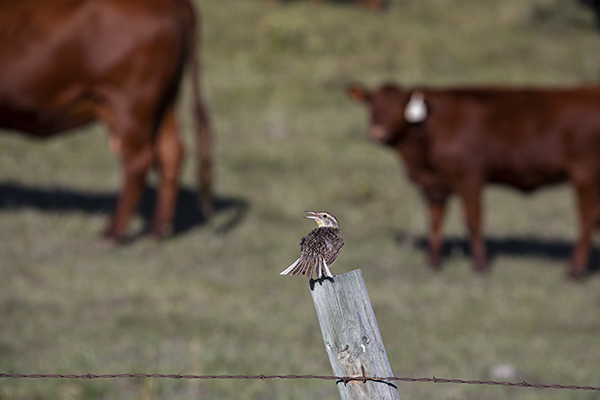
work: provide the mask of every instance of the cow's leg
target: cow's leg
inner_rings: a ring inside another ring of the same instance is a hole
[[[470,244],[472,255],[474,262],[475,270],[481,272],[487,269],[487,252],[483,237],[481,216],[482,212],[481,201],[481,196],[482,184],[480,179],[467,179],[458,186],[458,193],[462,201],[466,221],[470,235]]]
[[[116,123],[117,128],[115,135],[119,138],[121,155],[122,187],[114,213],[108,227],[104,232],[105,237],[118,241],[124,238],[131,218],[138,205],[145,186],[147,174],[154,161],[154,157],[152,145],[152,126],[147,123],[132,124],[126,130],[117,118]],[[143,121],[138,118],[138,122]]]
[[[443,244],[442,226],[446,208],[446,202],[447,196],[442,199],[434,199],[428,198],[428,210],[430,222],[429,243],[429,267],[436,270],[440,269]]]
[[[570,269],[568,275],[573,278],[578,278],[585,272],[589,257],[592,240],[592,232],[596,221],[598,217],[597,213],[598,201],[598,187],[591,178],[585,182],[581,181],[575,183],[575,187],[577,198],[580,223],[578,239],[572,254]]]
[[[179,186],[179,178],[181,166],[184,154],[183,146],[178,131],[174,106],[167,111],[162,123],[155,149],[158,169],[160,173],[156,207],[150,232],[153,236],[162,237],[171,234]]]

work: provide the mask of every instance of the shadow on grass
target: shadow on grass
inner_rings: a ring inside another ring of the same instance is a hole
[[[362,5],[357,1],[359,0],[324,0],[325,3],[346,6],[351,6]],[[280,2],[285,3],[294,3],[301,2],[300,0],[280,0]],[[390,0],[385,0],[383,3],[383,8],[385,9],[389,7],[390,5]],[[308,0],[302,0],[302,2],[305,2]]]
[[[356,2],[356,0],[325,0],[326,3],[333,3],[350,5],[351,4],[355,4]],[[280,2],[285,3],[294,3],[301,2],[301,0],[280,0]],[[306,2],[306,0],[302,0],[302,2]]]
[[[28,187],[16,184],[6,183],[0,185],[0,210],[27,208],[49,211],[58,211],[63,212],[76,211],[94,214],[98,213],[107,215],[107,219],[111,215],[117,200],[117,193],[80,191],[62,188],[44,188]],[[174,224],[174,236],[181,234],[197,226],[205,225],[207,221],[199,207],[197,192],[182,186],[179,193]],[[240,224],[246,216],[249,205],[245,199],[239,198],[216,196],[215,201],[215,214],[226,214],[228,218],[215,229],[218,234],[225,234]],[[147,188],[144,193],[137,212],[142,217],[145,225],[149,226],[152,218],[156,196],[156,188]]]
[[[568,264],[573,248],[573,242],[560,239],[539,239],[532,237],[524,237],[520,238],[509,238],[503,239],[491,238],[485,239],[489,261],[493,262],[495,258],[502,255],[532,257],[542,258],[563,261]],[[457,254],[470,256],[470,246],[469,241],[465,238],[453,238],[445,239],[443,247],[443,257],[446,258],[458,255]],[[396,232],[396,240],[399,245],[405,245],[408,243],[424,252],[428,251],[427,238],[421,236],[417,237],[412,237],[408,234],[404,232]],[[600,272],[600,253],[595,246],[590,253],[590,258],[588,264],[588,271],[595,273]]]

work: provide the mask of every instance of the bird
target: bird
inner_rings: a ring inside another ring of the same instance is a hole
[[[301,256],[289,267],[280,273],[280,275],[305,275],[312,280],[312,276],[316,272],[318,279],[329,278],[334,278],[329,269],[337,259],[344,244],[341,234],[338,221],[335,216],[328,212],[322,212],[306,211],[309,215],[304,217],[315,220],[318,226],[300,240]]]

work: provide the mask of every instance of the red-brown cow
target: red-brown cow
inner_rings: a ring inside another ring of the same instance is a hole
[[[481,220],[481,193],[483,185],[489,182],[508,185],[527,192],[544,185],[554,184],[568,180],[574,187],[577,195],[580,224],[579,236],[573,252],[569,274],[573,277],[580,277],[585,271],[590,251],[592,230],[600,218],[600,87],[559,89],[475,88],[433,90],[427,88],[408,90],[389,83],[372,92],[354,84],[348,89],[351,97],[367,104],[371,114],[370,137],[394,148],[403,161],[410,179],[419,186],[427,202],[430,221],[429,248],[429,262],[432,267],[439,268],[442,246],[441,228],[447,199],[454,191],[460,196],[470,234],[470,243],[476,270],[484,270],[487,263],[486,250],[482,235]]]
[[[156,165],[160,175],[157,193],[157,203],[150,232],[159,237],[171,232],[179,184],[179,175],[183,154],[183,148],[176,121],[175,102],[185,65],[192,64],[194,106],[197,123],[197,151],[200,161],[198,176],[203,208],[207,215],[212,212],[212,170],[211,137],[199,86],[195,12],[189,0],[0,0],[0,123],[0,127],[22,131],[38,137],[47,138],[95,120],[102,120],[111,131],[110,146],[121,155],[123,185],[113,217],[104,234],[115,241],[124,238],[131,216],[137,207],[150,168]]]

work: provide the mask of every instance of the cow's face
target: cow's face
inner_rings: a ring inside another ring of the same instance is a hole
[[[410,93],[391,85],[386,85],[374,91],[369,91],[358,85],[353,85],[348,88],[349,96],[357,101],[363,102],[367,104],[370,110],[371,116],[371,125],[369,129],[369,137],[379,142],[392,145],[398,142],[402,136],[402,132],[405,128],[407,124],[405,117],[405,110],[410,98]]]

